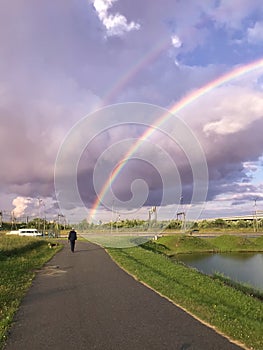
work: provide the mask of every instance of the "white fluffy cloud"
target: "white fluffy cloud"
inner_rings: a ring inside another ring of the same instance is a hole
[[[140,24],[136,23],[137,22],[132,21],[129,23],[127,22],[127,18],[121,14],[117,13],[113,15],[108,13],[108,11],[117,0],[94,0],[93,4],[98,14],[99,18],[103,24],[106,28],[107,32],[107,36],[120,36],[127,32],[140,29]]]
[[[249,88],[236,86],[232,87],[223,87],[218,90],[218,94],[213,99],[214,107],[210,105],[209,110],[210,117],[205,111],[206,117],[206,122],[202,130],[207,134],[212,134],[225,135],[238,133],[246,129],[251,124],[258,120],[262,119],[263,103],[263,93],[255,91]],[[231,99],[228,99],[227,96],[231,96]]]
[[[30,199],[23,197],[19,196],[15,198],[12,203],[15,207],[13,211],[15,217],[20,217],[25,214],[24,213],[28,205],[31,201]]]
[[[172,41],[172,45],[176,48],[180,48],[182,45],[182,43],[180,39],[177,35],[173,35],[171,38]]]

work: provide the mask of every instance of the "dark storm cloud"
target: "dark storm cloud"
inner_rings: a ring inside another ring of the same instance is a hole
[[[80,119],[101,104],[115,102],[138,101],[170,106],[189,91],[202,86],[226,70],[226,66],[211,64],[204,66],[199,64],[188,66],[179,61],[187,55],[192,55],[198,47],[205,48],[211,37],[202,19],[209,17],[218,26],[226,30],[240,27],[245,16],[262,7],[259,1],[245,1],[233,11],[227,12],[225,2],[205,1],[197,5],[196,1],[176,2],[171,0],[134,2],[126,0],[114,2],[108,13],[121,13],[129,23],[133,22],[140,24],[140,29],[109,37],[91,1],[64,1],[2,0],[0,7],[0,147],[2,151],[0,178],[1,191],[18,195],[52,197],[54,193],[54,165],[59,147],[66,134]],[[191,111],[180,111],[180,115],[196,133],[206,154],[211,182],[208,198],[213,199],[219,193],[242,190],[238,182],[249,182],[249,177],[242,163],[259,160],[263,147],[261,134],[262,126],[262,95],[254,91],[250,84],[246,91],[223,89],[210,101],[194,105]],[[112,144],[124,137],[141,136],[141,130],[117,128],[103,136],[89,146],[87,161],[80,164],[79,185],[86,202],[89,206],[96,198],[92,182],[93,169],[100,154]],[[149,183],[150,193],[147,205],[155,205],[160,202],[162,190],[158,176],[152,176],[149,166],[136,161],[120,182],[116,181],[115,190],[123,198],[129,198],[131,181],[139,175]],[[158,134],[155,141],[169,153],[178,166],[184,187],[185,202],[190,202],[193,177],[185,154]],[[130,78],[114,92],[114,86],[130,72]],[[172,47],[171,35],[176,35],[181,43],[181,47]],[[142,62],[138,71],[134,68],[138,62]],[[169,164],[163,167],[165,172],[169,173]],[[231,102],[236,108],[240,103],[240,108],[230,109]],[[163,43],[163,47],[158,53],[157,47]],[[104,98],[110,94],[110,101]],[[237,127],[238,123],[246,127]],[[158,157],[156,161],[162,163]]]

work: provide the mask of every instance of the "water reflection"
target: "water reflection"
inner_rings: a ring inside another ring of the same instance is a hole
[[[216,272],[222,273],[230,278],[235,281],[248,284],[258,289],[263,290],[263,253],[225,253],[223,254],[182,254],[178,255],[178,259],[182,261],[189,266],[195,267],[200,271],[207,274],[213,274]]]

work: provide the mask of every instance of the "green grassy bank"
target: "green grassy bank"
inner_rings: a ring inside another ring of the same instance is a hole
[[[248,238],[241,236],[225,235],[221,235],[216,237],[210,238],[200,238],[189,235],[183,235],[179,234],[177,235],[169,236],[165,236],[160,238],[155,242],[158,244],[154,249],[169,255],[184,253],[205,252],[263,252],[263,236],[255,238]]]
[[[214,327],[219,331],[236,341],[246,345],[247,348],[260,350],[263,349],[263,304],[259,299],[249,295],[238,289],[225,283],[224,279],[210,277],[202,274],[195,270],[187,267],[180,263],[172,262],[166,254],[171,255],[181,252],[204,251],[220,251],[245,251],[244,245],[250,250],[258,245],[262,247],[263,239],[259,238],[251,242],[236,241],[236,237],[229,239],[225,237],[218,241],[219,237],[214,239],[214,241],[199,239],[195,237],[180,236],[182,237],[164,237],[157,241],[159,243],[151,242],[147,243],[141,246],[124,249],[108,249],[109,253],[117,263],[140,281],[144,282],[152,288],[182,307],[195,316]]]
[[[48,261],[60,248],[50,249],[48,246],[48,241],[44,239],[14,236],[6,236],[2,233],[0,236],[0,349],[3,347],[6,336],[6,332],[11,324],[14,314],[18,308],[25,293],[30,286],[36,270],[42,267],[44,263]]]

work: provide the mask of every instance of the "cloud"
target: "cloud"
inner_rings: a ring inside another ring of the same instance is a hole
[[[262,45],[263,41],[263,22],[256,22],[253,27],[248,28],[247,32],[248,42],[253,44]]]
[[[204,126],[204,132],[208,134],[210,133],[225,134],[223,135],[235,133],[236,132],[243,128],[242,124],[234,121],[230,123],[229,122],[228,117],[224,118],[219,121],[209,123]]]
[[[260,131],[263,126],[263,120],[262,105],[263,97],[262,92],[255,90],[252,82],[249,83],[248,76],[246,86],[241,86],[235,81],[229,84],[215,89],[188,106],[180,112],[181,117],[185,120],[195,133],[199,140],[205,152],[210,176],[210,182],[208,196],[208,200],[216,199],[218,195],[223,194],[237,193],[241,192],[246,194],[243,198],[245,203],[247,199],[253,197],[255,192],[261,193],[261,189],[255,185],[252,186],[253,180],[257,173],[254,168],[252,173],[247,164],[253,164],[258,168],[260,165],[256,162],[262,156],[263,142],[260,135]]]
[[[5,207],[2,197],[11,203],[14,198],[40,196],[51,199],[54,194],[53,175],[55,159],[61,142],[72,127],[83,117],[103,103],[105,96],[111,96],[107,103],[137,101],[160,105],[166,107],[229,70],[235,62],[248,61],[261,53],[252,51],[262,38],[262,23],[254,19],[253,12],[260,18],[262,7],[262,0],[226,1],[177,1],[169,0],[159,1],[145,0],[140,2],[108,0],[81,2],[80,3],[48,0],[37,4],[34,0],[12,1],[2,0],[0,7],[0,77],[0,145],[2,152],[0,177],[1,207]],[[230,190],[229,181],[238,192],[240,182],[244,181],[248,187],[252,174],[248,176],[245,164],[256,161],[262,152],[262,87],[259,72],[249,74],[244,81],[240,80],[217,89],[189,105],[178,113],[198,137],[207,157],[211,180],[209,198],[215,198],[220,193]],[[92,171],[101,152],[123,137],[140,135],[141,130],[117,128],[97,138],[90,146],[86,155],[86,162],[80,164],[80,184],[85,192],[87,202],[90,206],[96,198],[92,184]],[[158,133],[154,141],[173,155],[184,178],[186,195],[185,200],[190,198],[191,186],[191,170],[181,152]],[[160,182],[157,175],[151,176],[152,168],[139,163],[140,175],[151,184],[150,204],[160,195]],[[136,161],[128,165],[131,173],[126,172],[116,190],[122,198],[128,198],[130,194],[129,182],[136,177]],[[232,33],[246,35],[247,40],[241,40],[238,53],[232,48]],[[104,33],[111,39],[105,41]],[[163,170],[169,173],[169,166]],[[247,46],[248,41],[254,45]],[[162,160],[157,157],[158,164]]]
[[[172,45],[176,48],[180,48],[182,45],[182,43],[180,39],[177,35],[173,35],[171,38],[172,41]]]
[[[98,104],[99,99],[88,92],[82,94],[78,88],[74,89],[64,81],[64,93],[69,95],[68,103],[60,101],[59,95],[61,90],[53,88],[53,101],[49,100],[47,92],[45,97],[34,100],[28,99],[24,101],[19,105],[18,99],[10,93],[3,99],[0,108],[1,121],[0,138],[0,148],[6,150],[6,155],[2,160],[2,169],[0,175],[1,183],[5,184],[4,190],[8,192],[19,193],[25,196],[42,195],[44,196],[49,195],[54,191],[53,184],[54,165],[59,147],[69,129],[90,110]],[[74,99],[79,102],[72,105],[69,101]]]
[[[242,79],[238,79],[225,85],[214,89],[180,111],[179,116],[186,122],[197,137],[205,153],[210,176],[210,183],[208,199],[216,198],[221,193],[247,192],[245,197],[239,196],[239,200],[249,198],[255,194],[256,188],[250,185],[253,175],[247,165],[259,159],[262,154],[263,144],[261,133],[263,126],[263,102],[263,92],[255,90],[254,82],[254,74],[251,78],[247,77],[245,83]],[[144,179],[149,186],[150,192],[147,205],[154,205],[161,199],[161,181],[148,164],[134,161],[127,164],[114,185],[115,190],[121,198],[127,200],[130,195],[130,185],[137,176]],[[165,136],[157,132],[152,135],[151,141],[171,156],[177,166],[183,186],[185,202],[190,203],[192,190],[191,186],[193,181],[189,161],[178,147]],[[102,146],[101,152],[122,139],[131,136],[128,129],[120,126],[107,132],[94,148],[88,153],[93,154],[94,165],[100,152],[98,145]],[[157,152],[154,148],[146,150],[143,145],[137,155],[139,159],[143,156],[152,161],[162,171],[162,175],[172,179],[174,175],[169,163],[164,162],[162,154]],[[115,151],[108,154],[107,161],[113,164],[121,159],[124,149],[119,147]],[[173,123],[171,119],[169,133],[176,136],[177,131],[173,127]],[[172,196],[166,204],[171,204],[174,199]],[[94,194],[89,188],[88,195]],[[137,131],[134,129],[134,138]],[[140,135],[139,129],[137,135]]]
[[[218,26],[223,26],[229,29],[240,30],[243,25],[244,18],[249,16],[257,10],[260,14],[262,11],[262,5],[261,0],[232,0],[231,2],[227,0],[223,0],[216,2],[218,5],[213,8],[209,8],[208,11],[209,15],[215,20]]]
[[[14,207],[13,212],[14,216],[19,218],[20,217],[24,215],[25,211],[28,206],[29,202],[30,204],[30,199],[19,196],[12,201],[13,206],[15,206],[15,209]]]
[[[118,0],[94,0],[93,4],[98,14],[99,18],[103,24],[106,28],[107,32],[107,36],[122,36],[125,32],[129,32],[133,30],[139,30],[141,25],[137,23],[133,21],[129,23],[127,22],[127,18],[119,13],[117,13],[114,15],[108,13],[108,10],[114,5],[112,4]]]
[[[255,91],[246,87],[232,86],[228,87],[225,87],[218,89],[218,96],[213,99],[216,106],[212,117],[213,121],[209,121],[204,125],[203,130],[206,134],[216,134],[220,135],[235,134],[247,129],[254,121],[262,119],[263,115],[262,113],[263,109],[263,93]],[[228,90],[230,97],[231,95],[231,100],[227,100],[226,96]],[[211,106],[210,108],[210,114],[211,112]],[[207,116],[207,122],[209,119]]]

